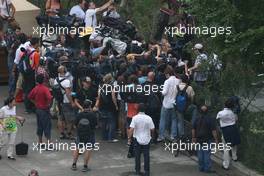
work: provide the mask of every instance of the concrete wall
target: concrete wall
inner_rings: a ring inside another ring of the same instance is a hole
[[[25,0],[12,0],[13,3],[16,8],[16,12],[15,17],[16,21],[21,25],[19,26],[23,29],[21,30],[28,35],[33,35],[33,27],[37,27],[38,26],[35,18],[40,13],[40,9],[34,5],[29,2]],[[34,36],[37,36],[35,33]]]

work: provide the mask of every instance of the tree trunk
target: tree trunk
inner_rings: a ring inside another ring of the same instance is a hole
[[[127,0],[121,0],[120,7],[122,8],[126,6],[127,4]]]

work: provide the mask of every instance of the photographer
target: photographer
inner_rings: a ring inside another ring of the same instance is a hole
[[[103,84],[101,88],[100,88],[98,92],[98,96],[94,109],[94,111],[100,110],[101,114],[102,128],[103,128],[102,132],[103,140],[106,140],[110,142],[119,142],[117,141],[119,140],[115,139],[116,127],[117,118],[116,120],[116,114],[118,110],[118,106],[115,92],[113,89],[114,79],[111,74],[108,74],[104,76],[103,80]],[[109,90],[110,87],[110,92]]]
[[[105,10],[115,1],[113,0],[108,1],[106,4],[105,4],[102,6],[98,8],[96,8],[96,6],[94,2],[90,2],[89,4],[89,8],[86,12],[85,25],[87,27],[96,27],[97,25],[97,19],[96,14]]]
[[[61,89],[60,90],[63,96],[63,98],[62,102],[59,102],[60,105],[59,105],[61,113],[60,117],[58,120],[58,125],[60,130],[61,136],[60,134],[60,139],[73,139],[72,133],[73,131],[73,123],[75,119],[75,111],[74,109],[75,105],[71,95],[72,95],[72,81],[69,75],[65,66],[60,66],[58,69],[58,78],[56,78],[54,82],[54,86],[57,85],[59,85]],[[53,96],[56,98],[56,97],[54,94]],[[67,132],[67,134],[64,133]]]
[[[93,86],[92,81],[90,77],[86,77],[81,80],[81,87],[80,91],[77,92],[77,95],[74,101],[75,101],[76,106],[78,107],[81,112],[83,112],[84,111],[83,104],[85,100],[90,100],[92,102],[92,106],[94,106],[96,101],[97,95],[97,91],[95,87]]]
[[[115,4],[111,4],[108,8],[108,10],[103,13],[103,17],[109,17],[117,19],[120,18],[120,14],[117,12]]]
[[[87,4],[86,0],[79,0],[79,4],[72,7],[69,14],[72,16],[75,15],[76,17],[77,18],[83,21],[85,20],[85,12]]]

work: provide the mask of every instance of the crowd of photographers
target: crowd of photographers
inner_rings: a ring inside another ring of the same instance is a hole
[[[70,10],[68,17],[62,17],[60,13],[62,6],[59,0],[46,0],[46,15],[37,17],[38,23],[43,26],[48,24],[57,27],[59,22],[66,19],[66,23],[59,23],[65,27],[77,27],[84,26],[93,28],[92,32],[83,31],[82,34],[57,34],[50,31],[38,38],[33,37],[28,38],[16,23],[10,23],[9,27],[3,36],[8,52],[9,84],[9,95],[19,101],[22,90],[24,96],[25,112],[30,113],[36,113],[37,119],[37,133],[40,143],[45,142],[42,138],[43,133],[47,140],[51,141],[51,121],[50,114],[58,120],[58,126],[61,140],[76,140],[76,142],[95,143],[95,137],[94,130],[99,126],[102,132],[102,139],[111,142],[118,142],[118,134],[127,138],[127,143],[129,147],[128,158],[136,157],[136,173],[140,172],[139,161],[140,152],[144,153],[146,175],[149,175],[149,146],[151,142],[156,143],[168,139],[172,141],[177,141],[186,137],[196,142],[210,142],[217,139],[215,131],[215,125],[205,118],[198,118],[200,114],[207,116],[207,107],[202,103],[195,102],[195,91],[190,83],[195,82],[198,88],[201,91],[209,78],[209,70],[202,67],[203,63],[208,63],[214,66],[215,70],[220,70],[221,66],[216,55],[210,60],[201,43],[193,44],[193,51],[196,57],[191,59],[191,53],[184,52],[182,48],[194,38],[189,34],[175,39],[165,36],[158,40],[147,43],[130,20],[124,20],[117,11],[117,4],[112,0],[97,8],[94,2],[82,0]],[[237,119],[235,114],[228,110],[233,109],[234,103],[227,102],[225,109],[218,114],[223,132],[226,142],[231,142],[233,147],[240,143],[235,124]],[[199,165],[200,172],[211,172],[210,152],[201,151],[198,155],[200,160]],[[88,171],[88,162],[90,158],[90,151],[86,151],[83,171]],[[184,127],[186,118],[193,126],[193,133]],[[229,169],[229,154],[225,152],[224,168]],[[77,150],[74,155],[73,170],[77,169],[76,165],[79,153]],[[190,26],[187,19],[181,19],[182,25]],[[237,160],[235,147],[233,148],[233,159]],[[101,20],[97,20],[99,13],[103,13]],[[150,137],[150,130],[154,134]],[[77,127],[77,140],[75,133]],[[201,130],[201,126],[207,130]]]

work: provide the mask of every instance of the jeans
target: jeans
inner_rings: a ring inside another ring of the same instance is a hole
[[[50,114],[49,110],[36,109],[38,110],[36,110],[37,122],[37,135],[41,137],[43,136],[43,132],[44,134],[47,139],[51,139],[51,121]]]
[[[135,139],[135,168],[135,169],[137,173],[140,173],[141,167],[141,153],[143,153],[144,159],[144,164],[145,176],[149,176],[150,170],[150,144],[144,145],[139,144]]]
[[[191,118],[191,123],[193,127],[195,121],[197,117],[197,107],[195,105],[191,104],[192,105],[189,105],[186,111],[187,112],[182,113],[177,111],[176,113],[177,115],[177,121],[178,133],[179,137],[181,137],[185,135],[184,122],[184,120],[188,120],[190,119],[185,116],[190,114]]]
[[[170,125],[171,131],[171,137],[176,138],[178,134],[176,112],[174,108],[169,109],[165,108],[162,106],[160,118],[159,131],[159,137],[160,139],[164,139],[165,137],[165,132],[166,128]]]
[[[8,88],[9,93],[10,97],[12,95],[14,95],[16,88],[16,80],[14,75],[13,72],[14,61],[13,61],[15,56],[14,55],[12,52],[9,52],[8,57],[8,70],[9,74],[8,85],[9,90]]]
[[[28,99],[28,96],[31,91],[35,86],[35,72],[34,72],[27,73],[23,75],[24,79],[23,85],[24,97],[24,103],[26,111],[30,112],[34,112],[35,108],[33,103]]]
[[[115,138],[116,128],[116,116],[113,112],[107,111],[103,111],[101,112],[104,118],[103,117],[101,121],[102,123],[102,136],[103,140],[113,140]]]
[[[1,152],[1,148],[5,145],[5,141],[8,146],[7,149],[7,156],[11,157],[14,156],[14,149],[15,145],[16,133],[18,132],[14,131],[16,132],[8,132],[0,129],[0,150]],[[7,139],[7,142],[4,140]]]
[[[176,112],[177,116],[177,122],[178,136],[180,138],[184,136],[184,113],[178,112],[179,111]]]
[[[129,146],[128,154],[132,155],[130,156],[133,157],[135,156],[135,149],[136,141],[133,137],[131,143]]]
[[[197,110],[197,106],[193,104],[189,105],[189,106],[187,110],[187,111],[191,111],[192,116],[191,114],[192,117],[191,120],[192,127],[193,126],[198,114]]]
[[[204,150],[201,148],[202,149],[198,150],[197,155],[198,156],[199,170],[202,172],[206,172],[210,171],[212,165],[211,156],[211,151],[210,149]],[[207,144],[210,145],[210,143]]]

